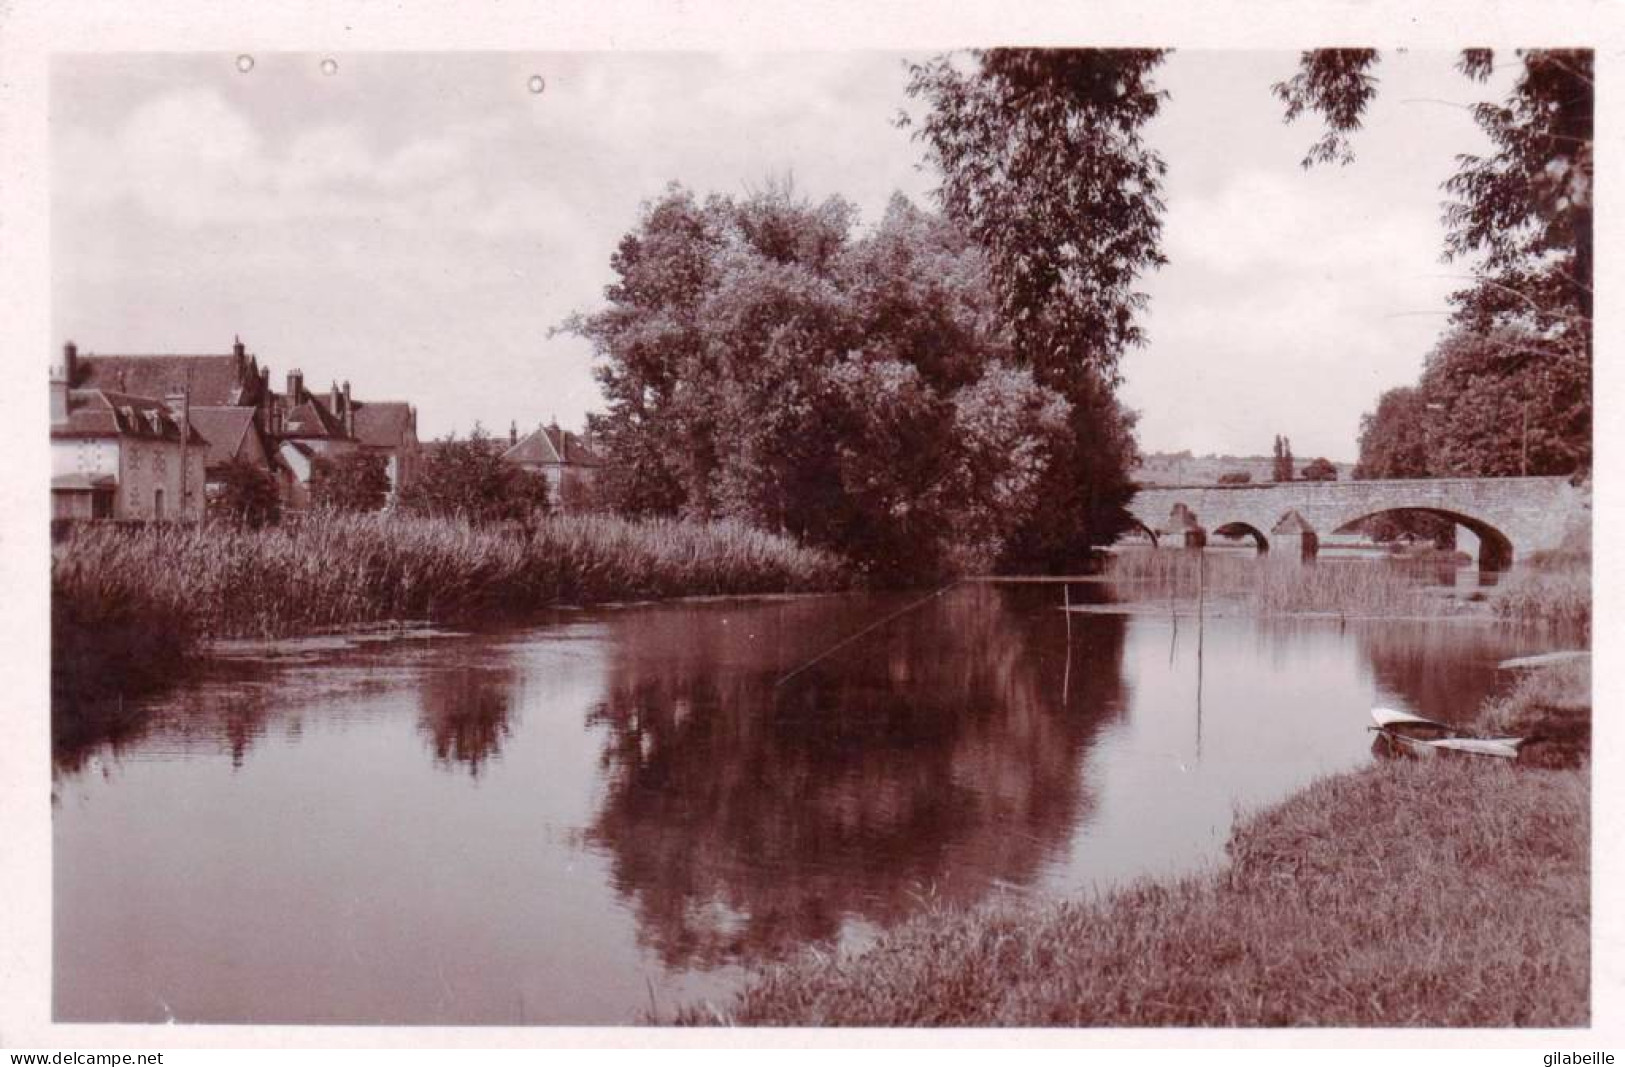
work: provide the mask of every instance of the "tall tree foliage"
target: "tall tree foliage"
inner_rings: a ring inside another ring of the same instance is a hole
[[[1421,415],[1429,448],[1428,461],[1432,473],[1443,476],[1497,476],[1567,474],[1587,468],[1590,460],[1591,422],[1589,363],[1574,349],[1546,345],[1523,330],[1501,327],[1484,334],[1461,328],[1445,336],[1428,357],[1419,391],[1426,403]]]
[[[1472,284],[1453,295],[1453,327],[1430,358],[1423,386],[1429,402],[1450,415],[1429,421],[1436,472],[1479,475],[1586,472],[1592,463],[1593,201],[1594,98],[1593,55],[1589,50],[1520,51],[1521,70],[1505,102],[1475,105],[1473,119],[1494,146],[1490,155],[1459,157],[1457,171],[1447,182],[1445,259],[1472,263]],[[1287,105],[1288,122],[1308,109],[1323,113],[1334,152],[1312,149],[1306,163],[1350,156],[1347,139],[1376,90],[1368,71],[1377,61],[1374,51],[1304,53],[1297,76],[1275,88]],[[1458,69],[1481,82],[1493,73],[1496,57],[1486,48],[1464,51]]]
[[[1392,388],[1382,394],[1375,411],[1362,416],[1359,440],[1359,458],[1354,477],[1360,479],[1424,478],[1432,474],[1428,446],[1428,411],[1421,390],[1414,386]]]
[[[638,227],[621,242],[606,308],[565,325],[594,343],[609,409],[593,425],[608,460],[599,487],[605,503],[626,512],[736,518],[843,551],[879,579],[915,577],[942,564],[948,553],[972,546],[987,556],[1009,527],[1032,513],[1057,446],[1054,419],[1061,398],[1012,366],[1011,346],[991,299],[985,257],[956,228],[897,197],[871,234],[853,238],[854,209],[838,197],[812,204],[786,183],[774,183],[740,200],[714,196],[702,203],[678,186],[647,207]]]
[[[1147,298],[1136,288],[1143,273],[1165,262],[1160,247],[1164,162],[1142,136],[1166,96],[1152,82],[1164,51],[993,49],[965,57],[945,56],[912,67],[908,93],[927,105],[915,133],[942,177],[938,193],[945,214],[987,253],[990,280],[1001,322],[1010,331],[1018,364],[1030,368],[1038,385],[1059,392],[1070,404],[1071,434],[1062,460],[1046,472],[1043,507],[1013,544],[1021,562],[1055,565],[1126,528],[1124,505],[1132,492],[1125,473],[1136,457],[1131,419],[1114,397],[1121,354],[1145,340],[1138,316]]]

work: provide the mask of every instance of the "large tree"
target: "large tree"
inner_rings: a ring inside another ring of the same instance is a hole
[[[1448,476],[1499,476],[1569,474],[1588,468],[1591,454],[1591,410],[1590,365],[1577,350],[1564,346],[1547,346],[1524,330],[1501,327],[1482,334],[1463,327],[1445,336],[1428,357],[1420,389],[1425,405],[1420,414],[1428,441],[1431,473]]]
[[[1359,458],[1354,475],[1357,479],[1423,478],[1432,474],[1429,454],[1427,404],[1419,387],[1406,386],[1390,389],[1382,394],[1375,411],[1362,416],[1359,440]]]
[[[1035,482],[1054,460],[1053,416],[1060,398],[1013,368],[1010,338],[999,322],[982,251],[946,221],[895,197],[872,234],[853,238],[854,209],[838,197],[812,204],[780,181],[738,200],[714,196],[703,203],[676,186],[648,208],[617,254],[608,306],[566,326],[593,341],[610,408],[593,423],[608,459],[601,487],[606,503],[625,512],[735,518],[840,550],[882,581],[936,570],[950,551],[974,544],[986,555],[1010,522],[1028,517],[1041,493]],[[1015,477],[987,471],[994,437]]]
[[[1137,287],[1144,272],[1165,262],[1160,247],[1164,161],[1144,140],[1144,129],[1165,100],[1152,78],[1165,53],[1157,50],[997,49],[942,57],[911,67],[909,94],[927,106],[915,132],[942,178],[937,192],[945,214],[985,251],[1000,322],[1010,333],[1018,362],[1031,370],[1038,385],[1059,392],[1070,403],[1071,441],[1046,476],[1045,507],[1020,540],[1033,563],[1059,565],[1094,543],[1110,540],[1127,522],[1123,507],[1132,492],[1125,473],[1135,454],[1131,421],[1113,396],[1122,353],[1145,340],[1138,316],[1147,299]]]
[[[1593,54],[1586,50],[1537,49],[1518,52],[1522,67],[1505,102],[1475,105],[1472,117],[1494,147],[1490,155],[1460,157],[1457,171],[1447,182],[1445,258],[1470,263],[1473,283],[1453,295],[1453,324],[1429,362],[1424,388],[1431,410],[1447,410],[1449,417],[1433,420],[1441,471],[1476,475],[1585,472],[1592,463],[1592,321],[1594,90]],[[1308,110],[1323,113],[1328,129],[1304,163],[1353,158],[1348,139],[1376,90],[1377,54],[1370,50],[1324,50],[1302,54],[1298,75],[1274,88],[1287,105],[1288,122]],[[1466,76],[1481,82],[1492,74],[1496,60],[1488,49],[1464,51],[1458,67]]]

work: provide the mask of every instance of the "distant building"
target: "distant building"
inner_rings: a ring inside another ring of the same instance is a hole
[[[402,402],[363,402],[352,398],[349,382],[333,384],[325,395],[307,390],[301,370],[287,373],[285,392],[272,390],[269,367],[261,366],[238,338],[229,353],[194,355],[80,355],[73,344],[66,345],[63,375],[70,390],[95,390],[160,401],[179,420],[183,404],[189,404],[192,425],[207,443],[206,469],[212,485],[231,461],[246,461],[260,466],[276,479],[285,506],[298,509],[309,505],[309,484],[317,458],[332,458],[357,450],[382,455],[392,488],[391,499],[412,474],[417,462],[416,410]]]
[[[158,521],[195,521],[203,515],[208,442],[189,424],[185,408],[178,417],[163,400],[99,388],[72,388],[70,383],[76,370],[71,344],[66,350],[64,364],[52,371],[50,386],[52,489],[52,516],[59,519],[116,519]]]
[[[590,504],[593,485],[602,461],[586,437],[560,429],[556,422],[540,428],[520,440],[516,425],[510,429],[510,446],[501,458],[524,469],[541,473],[548,479],[550,495],[556,507],[564,511],[585,510]]]

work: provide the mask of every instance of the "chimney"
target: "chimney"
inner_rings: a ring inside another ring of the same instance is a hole
[[[517,426],[516,420],[512,420],[510,426],[510,446],[517,445],[518,441]]]
[[[234,335],[233,353],[234,365],[239,380],[242,379],[245,360],[245,348],[239,337]]]
[[[353,438],[355,434],[355,422],[354,405],[352,400],[350,383],[346,380],[342,385],[344,414],[344,423],[346,435]]]
[[[77,348],[75,342],[67,341],[64,346],[63,352],[64,356],[62,369],[65,382],[70,389],[76,384],[78,379]]]
[[[58,368],[53,368],[50,375],[50,408],[52,425],[60,425],[68,422],[69,408],[69,385],[67,369],[70,363]],[[71,343],[66,349],[72,350]]]
[[[303,376],[300,370],[295,369],[288,372],[286,381],[287,385],[286,391],[289,407],[297,406],[301,401],[303,390]]]
[[[330,387],[330,398],[329,410],[335,417],[342,418],[343,412],[341,405],[341,394],[339,386],[337,382],[333,382]]]

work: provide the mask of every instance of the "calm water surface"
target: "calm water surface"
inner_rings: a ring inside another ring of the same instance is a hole
[[[560,613],[535,626],[429,639],[243,652],[211,661],[173,690],[57,740],[54,771],[55,1011],[59,1020],[316,1023],[618,1023],[731,992],[754,964],[781,959],[810,943],[860,943],[933,900],[972,904],[999,895],[1064,896],[1220,863],[1234,813],[1278,800],[1316,777],[1369,761],[1368,708],[1381,701],[1447,720],[1464,716],[1506,678],[1497,661],[1555,645],[1476,624],[1300,622],[1077,613],[1060,612],[1058,585],[961,585],[776,685],[808,660],[915,598],[883,595],[697,602]],[[1102,587],[1073,584],[1074,603]]]

